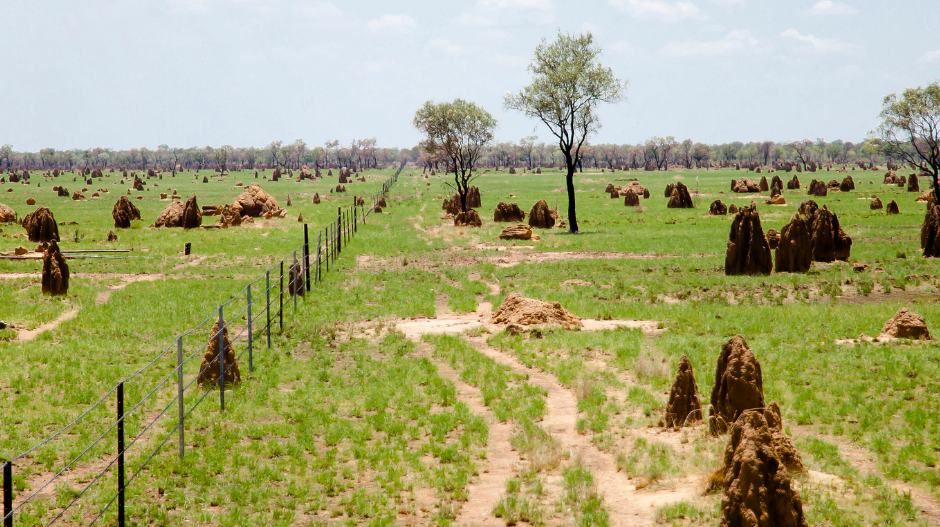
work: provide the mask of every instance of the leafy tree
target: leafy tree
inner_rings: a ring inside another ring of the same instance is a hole
[[[581,156],[581,149],[590,134],[595,133],[601,126],[596,112],[599,104],[618,102],[625,97],[626,83],[615,76],[611,68],[605,67],[597,60],[602,51],[594,42],[590,32],[576,36],[559,32],[555,42],[549,42],[545,39],[536,47],[533,59],[527,68],[532,74],[532,82],[518,93],[505,95],[504,104],[507,108],[523,111],[527,116],[540,119],[557,139],[559,148],[563,154],[567,171],[566,177],[569,229],[571,233],[578,233],[573,177]]]
[[[890,157],[900,159],[932,175],[935,196],[940,196],[940,184],[937,179],[940,174],[940,82],[936,81],[924,87],[906,89],[900,96],[893,94],[884,97],[881,115],[882,122],[877,131],[881,152]]]
[[[808,150],[813,144],[811,140],[807,139],[800,141],[794,141],[788,144],[795,151],[804,171],[805,171],[810,152]]]
[[[0,147],[0,164],[4,160],[6,160],[7,168],[10,168],[11,164],[10,158],[13,151],[13,146],[10,144],[5,144]]]
[[[526,161],[529,170],[532,170],[532,156],[538,136],[532,135],[520,139],[519,150],[522,156]]]
[[[437,103],[428,100],[415,114],[413,125],[427,136],[421,146],[431,156],[438,155],[449,163],[454,172],[456,190],[460,197],[462,211],[467,212],[467,196],[470,182],[477,176],[473,174],[474,165],[481,160],[484,146],[492,140],[497,121],[489,112],[474,103],[458,99],[451,102]]]

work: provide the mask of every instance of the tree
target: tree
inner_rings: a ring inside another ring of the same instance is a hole
[[[533,168],[532,163],[532,156],[538,136],[532,135],[524,137],[520,140],[519,149],[521,154],[527,165],[530,172]]]
[[[206,147],[207,154],[211,154],[221,173],[225,173],[227,169],[227,166],[230,155],[234,148],[228,145],[224,145],[217,149],[211,151],[211,147]]]
[[[54,148],[44,148],[39,151],[41,167],[45,168],[47,163],[51,163],[55,156],[56,152]]]
[[[684,164],[687,169],[692,169],[692,152],[694,144],[691,139],[686,139],[681,143],[682,153],[682,157]]]
[[[766,141],[762,143],[756,148],[758,152],[762,157],[763,161],[762,162],[763,165],[769,165],[769,162],[774,144],[772,141]]]
[[[469,183],[476,177],[473,173],[473,167],[480,160],[484,146],[492,140],[497,121],[489,112],[474,103],[458,99],[451,102],[437,103],[428,100],[415,114],[413,125],[428,137],[421,145],[430,156],[438,155],[449,163],[454,172],[456,189],[459,195],[462,211],[467,212],[467,195],[469,191]]]
[[[590,32],[576,36],[559,32],[555,42],[549,42],[545,39],[536,47],[533,59],[527,69],[533,74],[532,82],[516,94],[507,94],[503,104],[508,108],[522,111],[528,116],[540,119],[557,139],[567,167],[566,181],[568,200],[568,213],[569,229],[571,233],[578,233],[573,177],[581,155],[581,149],[590,134],[595,133],[601,126],[596,111],[599,104],[618,102],[625,97],[626,83],[615,76],[611,68],[605,67],[597,60],[602,50],[593,43],[593,37]]]
[[[5,160],[8,168],[9,169],[11,165],[10,157],[13,152],[13,146],[10,144],[5,144],[0,147],[0,166],[2,166],[2,161]]]
[[[937,178],[940,174],[940,81],[936,81],[923,88],[919,87],[905,90],[900,97],[895,93],[885,97],[880,115],[882,122],[877,130],[880,141],[880,150],[886,156],[900,159],[911,165],[931,174],[935,195],[940,197],[940,183]]]
[[[812,141],[808,139],[805,139],[801,141],[794,141],[788,144],[793,148],[796,153],[804,171],[806,170],[806,167],[808,156],[807,148],[812,146]]]

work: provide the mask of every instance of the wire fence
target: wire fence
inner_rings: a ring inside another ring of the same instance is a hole
[[[336,219],[319,231],[313,241],[304,223],[304,243],[249,284],[192,328],[180,334],[145,366],[128,375],[68,424],[26,450],[10,458],[2,464],[3,527],[12,527],[14,522],[48,526],[63,520],[70,524],[94,525],[101,520],[125,526],[125,490],[173,438],[177,438],[180,461],[186,456],[186,420],[213,392],[218,394],[220,411],[224,412],[226,389],[241,381],[240,365],[246,358],[249,374],[254,371],[254,355],[259,347],[270,350],[272,327],[283,330],[285,303],[296,314],[299,297],[305,297],[312,284],[319,283],[372,212],[380,204],[401,173],[401,167],[382,184],[381,190],[370,197],[353,197],[353,206],[338,207]],[[24,491],[17,495],[14,486],[14,467],[23,462],[46,469],[31,480],[29,492],[22,477],[16,484]],[[63,453],[55,444],[65,437],[85,439],[79,447],[71,446]],[[87,506],[76,505],[93,490],[97,491],[100,508],[94,503]],[[145,446],[158,442],[152,450]],[[113,494],[106,492],[110,484]]]

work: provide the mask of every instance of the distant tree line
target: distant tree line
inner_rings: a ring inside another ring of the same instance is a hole
[[[278,166],[283,169],[356,167],[359,171],[412,163],[419,168],[450,171],[450,160],[429,153],[420,145],[410,148],[380,148],[373,137],[343,145],[334,140],[312,148],[299,139],[290,143],[275,141],[263,148],[251,147],[236,148],[228,145],[182,148],[160,145],[153,149],[145,147],[122,150],[103,148],[61,150],[46,147],[37,152],[17,151],[9,144],[0,146],[0,168],[9,169],[46,170],[98,169],[113,168],[174,170],[217,169],[227,170],[271,168]],[[663,170],[679,168],[707,168],[740,164],[769,166],[778,163],[800,164],[805,169],[808,164],[825,165],[886,164],[906,165],[904,158],[883,153],[881,139],[869,139],[859,143],[836,140],[828,142],[821,139],[784,142],[736,142],[709,145],[689,139],[679,142],[673,136],[651,138],[641,144],[585,144],[581,150],[578,169],[630,169]],[[517,141],[501,142],[483,146],[477,166],[485,169],[562,168],[565,162],[556,144],[540,142],[533,135]]]
[[[375,137],[353,141],[348,145],[342,145],[338,140],[328,141],[322,146],[309,147],[301,138],[290,143],[275,140],[263,148],[251,147],[236,148],[229,145],[182,148],[162,144],[153,149],[145,147],[122,150],[98,147],[87,149],[58,150],[53,148],[43,148],[37,152],[17,151],[9,144],[0,146],[0,169],[54,170],[122,168],[145,170],[154,169],[165,171],[207,169],[229,170],[270,168],[297,169],[304,167],[319,168],[356,167],[361,170],[400,163],[401,153],[398,148],[379,148]]]
[[[585,144],[581,149],[579,169],[630,169],[663,170],[679,168],[707,168],[740,164],[760,166],[769,166],[779,163],[799,164],[805,169],[807,165],[852,164],[883,164],[887,162],[903,163],[901,158],[884,156],[879,138],[856,143],[839,140],[827,142],[822,139],[781,142],[736,142],[709,145],[689,139],[679,142],[673,136],[661,137],[654,136],[640,144]],[[565,162],[556,144],[540,142],[534,137],[526,137],[517,142],[502,142],[486,146],[479,165],[488,169],[523,168],[561,168]],[[402,151],[403,155],[419,154],[412,160],[420,167],[441,169],[441,159],[437,159],[418,148]]]

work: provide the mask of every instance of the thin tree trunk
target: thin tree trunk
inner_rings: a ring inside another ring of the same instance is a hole
[[[575,191],[573,180],[575,169],[574,163],[570,161],[566,163],[567,169],[566,183],[568,198],[568,212],[569,232],[573,234],[579,234],[576,212]]]

